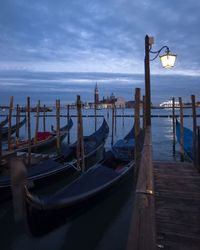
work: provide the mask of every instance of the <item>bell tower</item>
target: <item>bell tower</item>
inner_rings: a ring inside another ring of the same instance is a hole
[[[98,87],[96,82],[94,93],[94,103],[97,104],[99,103],[99,92]]]

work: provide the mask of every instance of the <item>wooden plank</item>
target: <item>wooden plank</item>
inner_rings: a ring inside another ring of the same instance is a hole
[[[195,249],[195,250],[200,248],[200,175],[195,167],[190,163],[182,163],[154,162],[154,171],[155,195],[155,212],[157,235],[157,244],[158,244],[165,249],[181,249],[188,250]]]

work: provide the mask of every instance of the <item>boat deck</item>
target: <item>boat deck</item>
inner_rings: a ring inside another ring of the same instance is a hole
[[[200,249],[200,174],[194,166],[190,163],[174,162],[173,163],[167,162],[153,162],[154,170],[155,200],[155,212],[156,232],[157,236],[156,239],[157,246],[161,249],[185,249],[195,250]]]

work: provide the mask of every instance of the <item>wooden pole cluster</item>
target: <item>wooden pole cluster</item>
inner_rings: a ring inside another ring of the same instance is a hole
[[[11,136],[12,130],[11,132],[12,123],[12,119],[13,103],[13,96],[11,96],[10,99],[9,111],[8,122],[8,149],[10,152],[12,148],[11,141]]]
[[[38,140],[38,136],[39,122],[40,107],[40,100],[39,100],[37,105],[36,116],[36,123],[35,134],[34,143],[37,144]]]
[[[60,100],[56,100],[56,133],[57,137],[56,144],[57,152],[59,155],[60,151],[60,143],[61,145],[60,138]]]
[[[77,168],[81,169],[83,173],[85,169],[84,146],[83,129],[82,111],[82,106],[81,102],[80,95],[77,95]]]
[[[135,152],[134,152],[136,167],[137,168],[140,156],[140,91],[141,93],[140,88],[136,88],[135,91],[135,123],[134,121],[135,127],[134,125],[135,132],[134,130],[135,134]]]
[[[180,149],[181,157],[181,161],[184,161],[184,136],[183,121],[183,106],[182,99],[183,98],[179,97],[180,113]]]
[[[28,164],[30,167],[31,161],[31,124],[30,109],[30,97],[27,97],[27,114],[28,120],[27,118],[28,122]]]

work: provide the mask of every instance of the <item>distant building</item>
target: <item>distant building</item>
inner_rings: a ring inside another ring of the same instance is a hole
[[[103,108],[112,108],[114,104],[116,108],[124,108],[125,106],[125,101],[123,97],[115,97],[113,93],[109,96],[111,97],[103,98],[104,99],[99,101],[99,106],[101,106]]]

